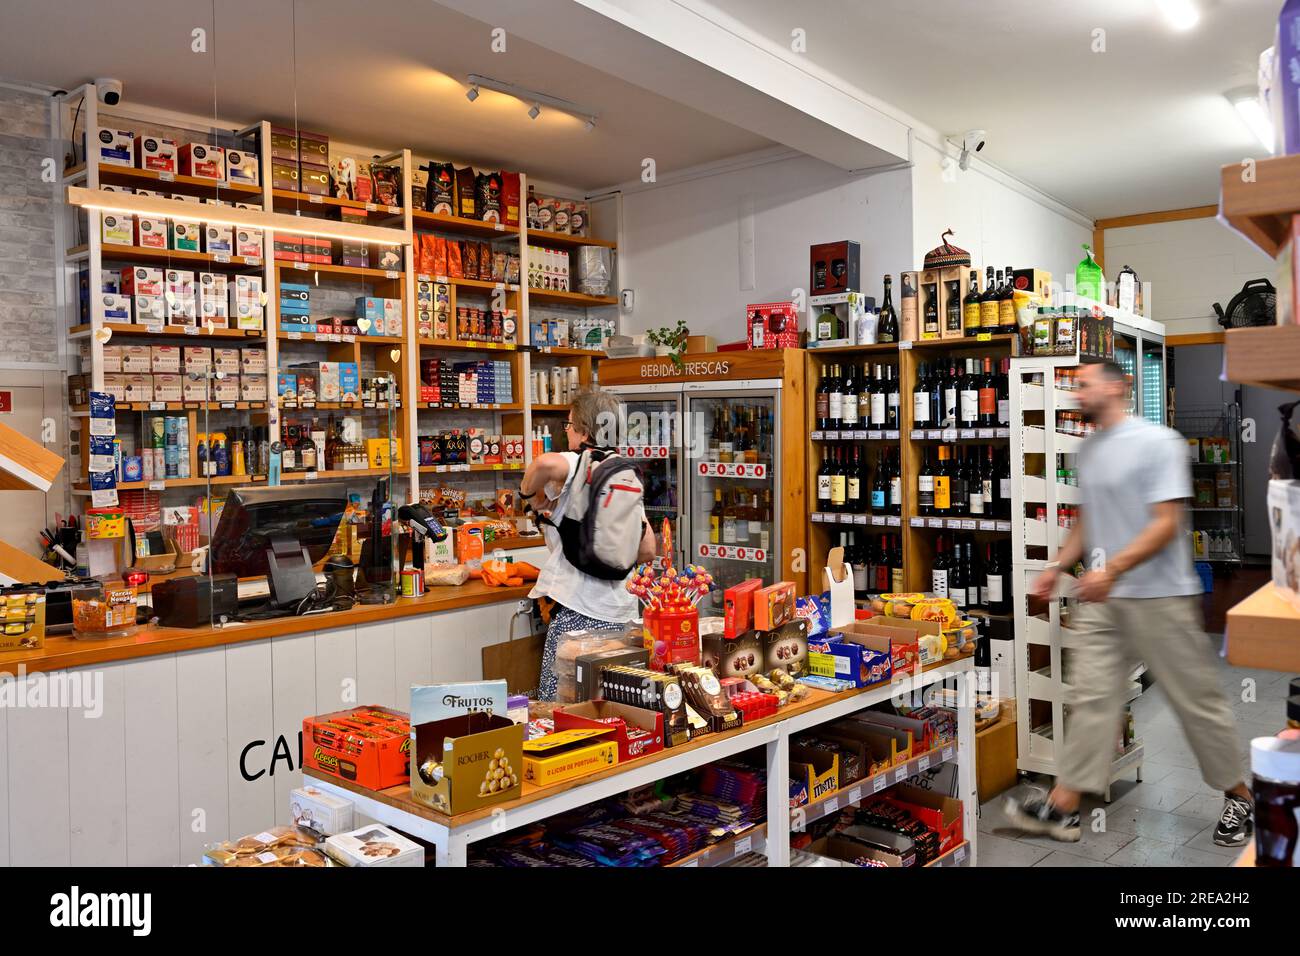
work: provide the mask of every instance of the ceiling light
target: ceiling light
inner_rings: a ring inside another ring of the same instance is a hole
[[[473,102],[479,97],[479,89],[477,85],[473,85],[466,91],[466,97],[468,101]]]
[[[595,125],[595,117],[589,117],[584,125],[584,129],[589,132],[594,129]]]
[[[1272,154],[1275,146],[1275,135],[1271,119],[1263,108],[1254,88],[1244,88],[1237,91],[1229,92],[1226,96],[1233,105],[1241,119],[1267,150]]]
[[[588,128],[593,127],[598,116],[597,112],[573,102],[538,91],[477,74],[469,74],[466,79],[472,89],[484,88],[513,97],[530,106],[527,115],[532,119],[537,119],[543,106],[574,117],[588,124]]]
[[[1200,14],[1192,0],[1156,0],[1157,5],[1171,28],[1178,31],[1184,31],[1193,27],[1199,22]]]

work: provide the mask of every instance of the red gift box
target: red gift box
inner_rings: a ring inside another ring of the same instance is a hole
[[[793,301],[783,301],[753,304],[746,306],[746,339],[749,349],[799,348],[798,315]]]

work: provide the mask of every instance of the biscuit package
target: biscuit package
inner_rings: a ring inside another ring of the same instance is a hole
[[[331,859],[344,866],[353,867],[422,867],[424,863],[424,848],[384,825],[372,824],[347,833],[338,834],[328,838],[325,844],[325,851]]]

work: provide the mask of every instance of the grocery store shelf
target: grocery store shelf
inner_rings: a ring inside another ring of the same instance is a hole
[[[453,232],[488,239],[518,239],[518,228],[498,222],[490,222],[434,213],[424,210],[412,210],[413,223],[416,230]]]
[[[164,489],[205,487],[209,485],[220,486],[263,483],[267,480],[265,475],[250,476],[246,475],[240,476],[225,476],[174,478],[149,481],[127,482],[118,482],[116,486],[117,491],[140,490],[152,490],[159,491]],[[78,482],[73,485],[74,492],[87,494],[91,492],[87,482]]]
[[[1286,239],[1293,214],[1300,213],[1300,155],[1287,155],[1252,161],[1254,175],[1247,182],[1242,173],[1242,165],[1236,162],[1223,166],[1221,172],[1219,219],[1233,228],[1271,258],[1275,258]],[[1230,343],[1233,334],[1230,330],[1227,337]],[[1298,366],[1292,365],[1293,374]]]
[[[918,755],[903,763],[875,775],[860,779],[803,806],[791,809],[792,816],[800,815],[805,826],[847,806],[857,806],[864,798],[872,796],[927,770],[957,758],[957,741],[953,741],[926,753]]]
[[[879,526],[902,527],[902,516],[892,515],[861,514],[830,512],[812,512],[809,519],[815,523],[836,524],[863,526],[870,525]]]
[[[112,331],[113,335],[138,336],[170,336],[186,338],[210,337],[260,341],[265,338],[264,330],[250,330],[217,327],[168,325],[157,327],[135,323],[104,322],[101,327]],[[69,331],[69,338],[74,340],[91,335],[91,325],[75,325]]]
[[[1228,330],[1225,334],[1225,358],[1227,379],[1233,382],[1300,392],[1300,325],[1253,327]],[[1300,161],[1300,155],[1284,159]]]
[[[171,402],[115,402],[115,411],[119,413],[128,412],[148,412],[202,410],[213,411],[236,410],[264,410],[268,404],[264,401],[234,401],[216,402],[175,401]],[[72,417],[85,417],[89,415],[89,406],[83,405],[69,406],[69,411]]]
[[[355,478],[376,477],[387,477],[391,474],[395,478],[405,477],[406,465],[395,464],[392,469],[384,468],[321,470],[314,472],[300,472],[284,473],[280,476],[282,482],[343,480]]]
[[[613,306],[618,305],[619,301],[617,297],[607,296],[592,296],[581,293],[529,288],[529,301],[541,304],[569,305],[585,307]]]
[[[484,342],[480,341],[440,340],[419,338],[417,341],[420,348],[466,351],[517,351],[521,348],[513,342]]]
[[[1300,673],[1300,610],[1286,600],[1270,581],[1227,612],[1225,632],[1228,663],[1237,666]]]
[[[314,333],[278,330],[276,335],[277,339],[284,341],[299,341],[316,342],[324,344],[350,344],[355,343],[377,345],[405,344],[405,338],[400,336],[375,335],[351,333]]]
[[[808,354],[812,356],[825,355],[837,356],[859,354],[873,354],[898,351],[899,347],[898,343],[875,343],[856,345],[845,345],[818,347],[809,342]]]
[[[262,192],[261,186],[227,182],[181,175],[164,173],[132,167],[100,163],[98,171],[100,184],[123,185],[177,194],[211,197],[221,193],[243,202],[256,201],[260,203]],[[65,182],[84,178],[86,170],[84,162],[64,173]]]
[[[399,280],[403,275],[402,270],[387,270],[372,268],[308,262],[297,262],[279,259],[274,259],[274,263],[278,271],[300,271],[312,273],[322,273],[326,275],[372,282],[376,281]]]
[[[603,359],[607,357],[605,351],[555,346],[535,346],[532,350],[537,354],[544,355],[582,357],[589,357],[597,359]]]
[[[526,466],[522,463],[495,463],[491,464],[477,463],[460,463],[454,464],[422,465],[418,469],[421,474],[470,473],[512,471],[522,471]]]
[[[526,234],[530,245],[563,247],[598,246],[613,249],[617,247],[615,242],[587,236],[576,236],[543,230],[528,229]]]
[[[518,402],[506,403],[472,403],[468,404],[454,403],[438,403],[429,402],[418,405],[421,409],[444,411],[448,410],[461,411],[518,411],[523,410],[523,404]]]
[[[401,207],[305,193],[297,191],[272,189],[273,201],[277,209],[286,209],[317,206],[336,208],[345,208],[375,216],[387,217],[401,215],[403,211]]]
[[[448,277],[446,282],[460,289],[474,289],[489,292],[501,291],[511,293],[516,293],[520,290],[518,284],[512,284],[459,277]],[[434,280],[441,282],[442,278]]]
[[[977,336],[970,336],[959,338],[914,340],[909,347],[916,349],[945,348],[997,348],[1008,346],[1016,336],[1010,333],[1000,334],[981,333]]]
[[[971,865],[970,841],[963,841],[962,843],[927,864],[927,868],[964,867]]]
[[[876,431],[862,429],[842,430],[828,429],[830,430],[816,430],[809,433],[809,438],[814,441],[855,441],[864,440],[899,441],[902,433],[898,430]]]
[[[912,441],[939,441],[945,443],[951,443],[968,441],[987,442],[991,440],[1010,438],[1010,429],[1006,426],[993,427],[926,429],[913,429],[908,433]]]
[[[262,268],[263,260],[259,258],[197,252],[171,249],[101,243],[101,255],[103,262],[124,261],[138,263],[147,263],[165,267],[190,264],[206,266],[208,271]],[[80,245],[67,250],[66,256],[69,261],[76,261],[88,257],[88,246]]]
[[[767,823],[762,823],[710,846],[704,848],[667,865],[671,867],[709,867],[723,865],[741,856],[751,853],[761,853],[766,847]]]
[[[942,529],[1001,533],[1010,533],[1012,529],[1011,520],[974,516],[928,516],[910,515],[908,519],[908,526],[915,528]]]

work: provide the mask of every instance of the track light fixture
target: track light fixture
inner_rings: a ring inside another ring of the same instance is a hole
[[[466,94],[471,101],[477,96],[480,89],[489,89],[515,98],[530,106],[526,114],[535,121],[540,115],[543,106],[550,109],[572,116],[584,122],[587,130],[593,129],[598,116],[596,111],[564,99],[478,74],[469,74],[467,78],[468,90]]]
[[[466,95],[467,100],[472,103],[479,97],[479,89],[477,85],[471,85],[469,89],[467,90]]]
[[[536,120],[540,114],[540,106],[534,102],[528,111],[528,115],[530,119]]]

